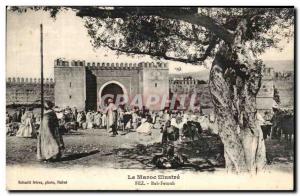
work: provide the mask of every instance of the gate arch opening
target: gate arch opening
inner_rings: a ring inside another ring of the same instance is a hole
[[[104,103],[106,105],[109,97],[106,95],[110,94],[113,95],[114,104],[115,102],[118,94],[119,95],[127,96],[127,92],[125,87],[124,86],[124,85],[119,82],[115,81],[109,81],[102,85],[99,91],[98,95],[99,99],[98,108],[102,106],[100,105]],[[105,98],[104,99],[104,100],[101,99]]]

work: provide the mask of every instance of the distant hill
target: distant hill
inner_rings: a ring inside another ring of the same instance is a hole
[[[283,60],[279,61],[264,61],[265,65],[269,67],[273,67],[275,69],[273,70],[279,72],[286,71],[294,71],[294,61],[292,60]]]

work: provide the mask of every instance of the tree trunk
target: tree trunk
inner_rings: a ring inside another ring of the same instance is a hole
[[[227,169],[231,171],[242,172],[247,171],[254,172],[260,170],[265,166],[266,160],[266,155],[264,141],[262,131],[256,120],[256,96],[260,87],[262,64],[252,61],[250,56],[240,53],[224,44],[220,48],[216,56],[211,69],[210,76],[209,86],[214,107],[215,118],[217,122],[219,135],[224,145],[224,155]]]
[[[215,58],[211,69],[209,86],[214,107],[215,118],[217,122],[219,135],[224,145],[224,155],[227,169],[236,171],[237,173],[246,171],[251,172],[256,172],[264,168],[266,161],[266,154],[263,136],[261,128],[257,122],[256,96],[259,90],[261,83],[262,71],[263,65],[261,61],[252,61],[251,52],[243,41],[244,36],[247,30],[247,20],[243,19],[238,25],[235,32],[235,37],[233,43],[221,43]]]

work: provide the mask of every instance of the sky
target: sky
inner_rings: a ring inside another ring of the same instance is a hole
[[[61,57],[70,60],[82,60],[100,62],[129,62],[154,61],[149,57],[129,57],[126,55],[117,56],[113,51],[103,48],[95,50],[90,43],[90,39],[84,26],[83,20],[76,16],[74,12],[68,11],[60,12],[55,19],[51,18],[48,13],[41,11],[29,11],[23,14],[7,11],[6,54],[6,77],[40,77],[40,24],[43,23],[44,39],[43,46],[44,54],[44,77],[53,77],[53,70],[54,60]],[[281,52],[275,49],[268,50],[260,57],[264,60],[293,60],[293,51],[294,49],[293,42],[287,43],[281,43],[285,49]],[[185,73],[195,71],[200,71],[207,68],[177,62],[165,61],[169,63],[170,73],[176,73],[176,68],[181,67],[181,72]]]

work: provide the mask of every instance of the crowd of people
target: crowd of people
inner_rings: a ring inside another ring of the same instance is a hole
[[[113,137],[117,136],[120,132],[126,133],[133,131],[146,136],[152,134],[153,129],[159,129],[161,133],[162,155],[156,159],[156,164],[162,167],[173,167],[172,164],[178,165],[182,159],[177,153],[178,145],[184,140],[192,141],[196,138],[200,139],[203,132],[217,134],[218,129],[213,115],[205,115],[200,111],[172,111],[167,108],[160,111],[152,111],[144,107],[142,108],[134,107],[130,108],[125,106],[118,107],[114,104],[112,99],[108,99],[107,106],[103,111],[79,111],[75,108],[66,107],[62,109],[54,106],[51,102],[45,101],[43,117],[41,117],[40,112],[33,112],[33,108],[23,108],[15,110],[12,114],[6,113],[7,135],[28,138],[37,138],[37,156],[38,160],[56,160],[60,158],[64,148],[64,144],[62,135],[71,130],[75,130],[95,129],[93,130],[104,129]]]
[[[175,130],[177,136],[189,137],[193,139],[198,135],[199,131],[193,131],[193,133],[189,132],[190,127],[197,127],[197,130],[208,130],[210,124],[208,117],[200,113],[197,115],[192,112],[178,111],[171,111],[167,109],[160,111],[151,111],[144,107],[141,109],[137,107],[116,107],[112,100],[108,100],[108,107],[102,111],[94,111],[90,110],[86,111],[79,111],[75,108],[68,107],[64,108],[60,108],[55,106],[52,108],[58,120],[58,126],[61,133],[63,134],[72,130],[99,129],[107,129],[107,131],[111,133],[111,136],[116,136],[120,132],[127,132],[134,131],[146,135],[151,135],[153,129],[161,129],[162,135],[162,141],[165,141],[169,132],[174,132],[170,130]],[[33,108],[28,108],[22,107],[22,108],[15,110],[12,114],[6,113],[7,135],[21,137],[35,137],[37,136],[41,121],[41,117],[40,112],[33,112]]]
[[[7,111],[6,114],[6,133],[8,136],[27,137],[29,138],[36,137],[38,128],[39,128],[40,122],[40,113],[33,113],[33,108],[27,108],[23,107],[21,108],[16,110],[11,114],[10,115]]]
[[[167,109],[160,111],[152,111],[144,107],[142,109],[135,107],[130,108],[125,106],[121,107],[116,107],[112,100],[108,100],[108,105],[106,109],[102,111],[94,111],[90,110],[86,111],[79,111],[75,108],[68,107],[60,110],[58,107],[54,107],[60,126],[61,132],[67,132],[72,129],[72,130],[83,129],[81,130],[90,129],[107,129],[107,131],[111,133],[111,136],[116,136],[120,132],[127,132],[134,131],[146,135],[151,135],[153,129],[161,129],[163,133],[163,138],[165,138],[165,131],[169,122],[170,127],[176,127],[180,130],[187,130],[186,126],[193,122],[198,122],[198,129],[201,126],[207,129],[207,124],[208,120],[207,116],[201,115],[196,115],[191,112],[177,111],[171,111]]]
[[[209,121],[207,117],[201,114],[197,115],[191,112],[177,111],[171,111],[167,109],[160,111],[151,111],[144,107],[141,109],[137,107],[130,108],[125,106],[118,107],[114,104],[112,99],[108,99],[107,107],[101,111],[79,111],[75,108],[67,107],[62,109],[54,106],[51,102],[45,101],[43,117],[41,117],[40,112],[33,112],[33,108],[23,108],[15,110],[12,114],[6,113],[7,135],[28,138],[37,138],[37,158],[40,160],[56,160],[61,157],[61,153],[64,148],[64,144],[62,135],[71,130],[100,129],[105,129],[113,137],[117,136],[120,132],[126,133],[134,131],[145,136],[150,135],[154,129],[160,129],[162,138],[161,141],[165,153],[170,152],[170,148],[174,150],[178,142],[185,138],[193,140],[201,134],[204,129],[209,129]]]

